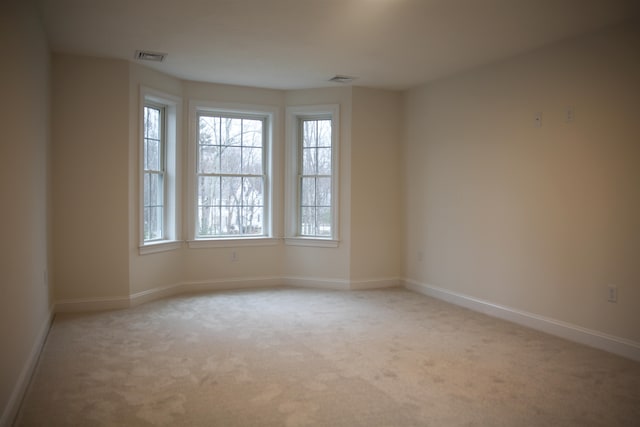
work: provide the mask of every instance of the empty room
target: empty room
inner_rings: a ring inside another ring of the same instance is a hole
[[[637,426],[640,422],[640,3],[632,0],[5,0],[0,5],[1,89],[0,208],[0,426]]]

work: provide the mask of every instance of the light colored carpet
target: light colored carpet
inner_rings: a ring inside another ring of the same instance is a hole
[[[640,426],[640,364],[607,353],[575,344],[401,289],[347,292],[284,288],[175,297],[120,311],[56,316],[38,368],[16,424],[23,426],[471,426]]]

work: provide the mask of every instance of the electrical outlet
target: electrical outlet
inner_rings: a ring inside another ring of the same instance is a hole
[[[615,303],[617,303],[618,296],[617,287],[614,285],[608,285],[608,302]]]
[[[237,262],[238,260],[238,254],[236,249],[233,249],[231,253],[230,260],[232,262]]]
[[[534,116],[534,127],[537,128],[541,128],[542,126],[542,112],[536,112]]]
[[[574,107],[572,106],[567,106],[565,110],[565,123],[570,123],[574,121],[575,119],[575,114]]]
[[[420,251],[417,252],[417,258],[418,262],[423,262],[424,258],[424,252],[420,250]]]

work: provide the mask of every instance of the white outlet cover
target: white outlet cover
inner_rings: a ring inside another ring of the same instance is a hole
[[[568,123],[573,122],[575,119],[575,111],[573,106],[567,106],[565,110],[565,122]]]
[[[542,112],[536,112],[534,116],[534,127],[539,128],[543,127],[542,126]]]

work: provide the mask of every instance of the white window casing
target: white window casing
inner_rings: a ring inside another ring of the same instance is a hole
[[[189,124],[187,218],[187,240],[190,248],[257,246],[277,244],[274,208],[277,204],[276,197],[274,166],[274,143],[277,127],[277,108],[269,106],[223,103],[191,100],[189,104]],[[227,127],[227,139],[217,141],[216,128],[222,136],[223,125],[234,127],[241,130],[233,138],[236,143],[227,144],[232,138]],[[257,134],[258,122],[262,123],[260,145],[248,135]],[[230,156],[239,162],[238,168],[235,161],[224,163],[223,156]],[[262,155],[262,165],[258,168],[257,157]],[[262,200],[257,197],[261,186]],[[252,217],[261,214],[261,220]],[[233,197],[234,203],[229,202]]]
[[[287,134],[286,149],[285,192],[285,243],[291,245],[327,247],[338,247],[340,238],[339,224],[339,104],[325,105],[293,106],[287,108],[285,125]],[[325,121],[330,121],[331,133],[331,171],[320,170],[320,151],[327,152],[328,142],[309,142],[309,135],[303,127],[319,129]],[[326,183],[330,178],[330,207],[327,200],[319,201],[318,190],[320,182]],[[330,224],[322,223],[317,219],[320,211],[325,212],[330,211]],[[310,172],[305,164],[315,164],[316,172]],[[306,160],[309,156],[315,158],[310,163]],[[303,143],[303,131],[307,138]],[[307,212],[312,216],[308,217],[303,212]],[[305,215],[304,224],[303,228],[303,215]],[[315,214],[315,219],[309,219]]]
[[[140,87],[139,128],[139,184],[138,188],[139,200],[139,254],[147,254],[176,249],[182,246],[180,234],[180,189],[179,150],[180,123],[182,99],[145,87]],[[161,215],[160,231],[157,236],[145,236],[145,175],[161,175],[162,189],[162,202]],[[145,132],[144,126],[145,120],[144,114],[146,106],[161,112],[161,138],[159,138],[161,156],[158,170],[148,170],[145,164],[145,141],[150,140]]]

